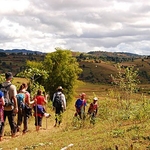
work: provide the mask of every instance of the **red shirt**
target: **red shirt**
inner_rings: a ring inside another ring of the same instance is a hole
[[[41,95],[37,95],[35,98],[36,100],[36,104],[44,106],[42,105],[45,105],[45,97]],[[43,117],[42,116],[42,115],[38,113],[37,112],[37,116]],[[36,115],[34,112],[34,117]]]
[[[37,104],[42,105],[46,104],[45,103],[45,97],[41,95],[39,95],[34,98],[37,100]]]

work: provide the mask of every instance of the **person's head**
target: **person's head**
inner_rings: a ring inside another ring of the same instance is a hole
[[[22,83],[20,86],[19,91],[20,91],[24,89],[26,90],[28,87],[29,86],[25,83]]]
[[[98,99],[97,97],[94,97],[93,100],[94,103],[96,103]]]
[[[85,93],[81,93],[80,95],[82,100],[83,99],[84,99],[86,95]]]
[[[13,77],[12,73],[10,72],[6,72],[5,75],[6,80],[11,80]]]
[[[57,91],[62,91],[63,90],[62,86],[58,86]]]
[[[42,95],[42,91],[40,90],[38,90],[37,93],[37,95]]]
[[[0,91],[0,98],[2,98],[4,96],[2,91]]]

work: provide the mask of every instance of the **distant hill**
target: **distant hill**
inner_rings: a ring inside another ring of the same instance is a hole
[[[99,51],[94,52],[83,53],[79,52],[72,52],[72,56],[77,58],[77,60],[79,63],[80,68],[84,71],[80,74],[79,79],[88,82],[104,84],[110,84],[111,82],[110,75],[113,74],[113,75],[117,74],[117,70],[115,67],[116,64],[119,63],[123,66],[127,67],[128,66],[133,66],[137,69],[139,69],[139,78],[142,84],[149,84],[150,82],[150,56],[145,56],[129,53],[115,52],[115,53]],[[13,72],[14,75],[24,70],[26,63],[27,60],[33,61],[43,61],[45,57],[46,53],[44,53],[37,51],[33,51],[24,49],[20,49],[4,50],[0,49],[0,73],[5,73],[3,72],[9,71]]]
[[[110,57],[123,57],[127,58],[132,57],[137,58],[142,56],[144,55],[140,55],[132,53],[120,52],[112,52],[98,51],[93,51],[86,53],[89,54],[97,56]]]
[[[31,53],[42,54],[42,52],[29,50],[23,49],[18,49],[6,50],[0,49],[0,52],[9,53]]]

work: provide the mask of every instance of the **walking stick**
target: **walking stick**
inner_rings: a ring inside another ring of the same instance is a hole
[[[45,108],[46,114],[47,112],[47,94],[44,92],[43,91],[45,99],[46,101]],[[47,116],[46,118],[46,131],[47,129]]]
[[[38,124],[38,118],[37,105],[37,99],[35,99],[35,112],[36,124],[36,131],[40,130],[39,129]]]

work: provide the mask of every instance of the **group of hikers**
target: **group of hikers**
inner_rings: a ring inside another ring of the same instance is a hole
[[[43,117],[47,118],[51,116],[46,110],[45,105],[48,101],[47,100],[47,95],[44,93],[39,89],[36,94],[32,100],[30,98],[30,94],[27,90],[28,87],[26,83],[22,83],[18,91],[17,90],[16,86],[11,83],[13,76],[11,72],[7,72],[6,74],[5,72],[5,77],[6,81],[1,84],[0,87],[0,140],[1,142],[4,132],[4,130],[6,118],[8,118],[8,121],[10,126],[11,132],[11,137],[15,137],[17,132],[20,132],[21,128],[22,123],[23,124],[23,128],[22,132],[25,134],[28,130],[28,121],[29,117],[32,113],[32,110],[34,110],[35,123],[36,131],[40,131],[39,130],[42,125],[42,121]],[[54,127],[58,126],[61,124],[62,120],[62,114],[66,109],[66,99],[64,93],[63,95],[63,90],[62,86],[58,86],[57,90],[53,95],[52,103],[55,111],[55,122]],[[73,116],[79,116],[81,120],[85,118],[85,117],[82,112],[85,112],[86,101],[85,99],[86,93],[81,93],[80,98],[76,100],[75,104],[76,112]],[[98,108],[97,103],[98,98],[94,97],[93,101],[90,105],[88,109],[88,114],[92,114],[95,117],[97,113]],[[17,123],[15,119],[17,113]]]

